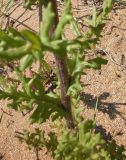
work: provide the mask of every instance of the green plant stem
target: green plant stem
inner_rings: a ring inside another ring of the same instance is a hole
[[[72,129],[73,127],[74,129],[74,123],[72,115],[71,101],[71,97],[67,95],[67,91],[69,86],[70,80],[69,73],[68,75],[68,70],[65,58],[66,57],[62,58],[58,56],[55,56],[56,63],[58,70],[59,77],[61,90],[61,102],[65,110],[69,113],[69,118],[68,116],[67,122],[68,128]],[[52,3],[52,5],[55,15],[55,19],[53,27],[51,33],[53,34],[59,22],[58,10],[57,9],[57,4],[56,0],[51,0],[47,1]]]

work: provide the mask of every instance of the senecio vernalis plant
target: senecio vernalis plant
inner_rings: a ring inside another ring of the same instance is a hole
[[[43,147],[46,147],[54,159],[59,160],[121,160],[125,159],[123,152],[123,148],[113,145],[109,142],[105,144],[105,142],[98,133],[95,133],[95,122],[91,120],[85,121],[81,115],[82,108],[78,106],[79,98],[82,87],[80,80],[82,74],[84,74],[84,70],[91,68],[96,69],[101,69],[101,65],[107,64],[107,61],[101,57],[96,57],[92,59],[88,60],[85,57],[85,53],[97,44],[101,35],[101,32],[105,24],[106,17],[111,10],[113,5],[113,0],[104,0],[102,11],[98,12],[94,5],[92,19],[86,21],[89,25],[89,29],[87,33],[80,31],[78,24],[72,13],[72,8],[71,0],[64,0],[64,11],[59,19],[56,0],[24,0],[24,6],[28,9],[32,9],[32,5],[38,5],[42,13],[40,13],[40,33],[38,34],[26,29],[19,32],[13,28],[8,28],[6,32],[0,29],[0,59],[8,62],[19,61],[18,65],[14,66],[14,71],[17,76],[13,83],[6,83],[5,79],[2,87],[2,76],[1,79],[1,84],[2,88],[0,91],[0,99],[8,99],[9,101],[8,107],[22,112],[25,111],[32,111],[29,118],[30,123],[41,123],[46,122],[50,117],[54,128],[58,128],[58,131],[50,131],[46,136],[44,131],[37,129],[32,133],[26,130],[24,132],[21,136],[18,136],[21,141],[25,142],[29,145],[29,149],[33,147],[39,150]],[[52,71],[51,66],[43,59],[48,51],[54,55],[56,63],[56,69],[54,77],[49,82],[47,81]],[[25,71],[37,62],[40,64],[38,71],[34,72],[32,76],[28,77]],[[64,33],[66,25],[72,27],[74,38],[70,40],[66,38]],[[48,90],[47,85],[48,83],[52,83],[52,89]],[[66,120],[66,123],[63,121]]]

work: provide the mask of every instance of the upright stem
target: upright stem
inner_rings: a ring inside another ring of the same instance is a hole
[[[69,117],[67,119],[67,124],[70,129],[74,128],[74,124],[72,115],[71,102],[71,97],[67,95],[68,88],[70,83],[70,78],[68,72],[68,70],[66,62],[66,57],[62,58],[57,55],[55,57],[57,68],[58,66],[58,71],[60,83],[61,91],[61,102],[65,110],[69,113]],[[51,34],[53,34],[59,22],[58,10],[57,9],[57,4],[56,0],[49,0],[52,4],[53,9],[55,14],[55,18],[54,25],[51,32],[53,33]]]

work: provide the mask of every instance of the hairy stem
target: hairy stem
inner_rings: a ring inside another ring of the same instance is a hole
[[[58,70],[59,77],[61,90],[61,102],[65,110],[69,113],[69,117],[67,118],[67,122],[68,128],[72,129],[73,127],[74,129],[74,124],[72,115],[71,102],[71,97],[67,95],[67,91],[69,86],[70,80],[69,73],[68,75],[68,70],[66,62],[66,57],[62,58],[57,55],[58,56],[55,56],[56,63]],[[57,5],[56,0],[51,0],[47,1],[52,3],[52,5],[55,15],[55,19],[54,24],[51,31],[51,34],[53,34],[59,22],[59,19]]]

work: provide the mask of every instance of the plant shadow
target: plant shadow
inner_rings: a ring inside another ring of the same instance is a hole
[[[100,133],[101,136],[105,141],[106,142],[104,146],[106,149],[111,155],[111,159],[115,159],[116,158],[118,160],[125,160],[126,158],[125,152],[126,150],[124,145],[118,145],[115,140],[114,140],[112,135],[109,133],[107,133],[106,129],[101,125],[97,126],[97,124],[95,128],[95,133]]]
[[[111,96],[110,93],[106,92],[102,93],[99,97],[96,97],[90,94],[82,92],[80,98],[81,96],[81,100],[87,107],[88,108],[92,109],[96,107],[96,103],[97,105],[97,110],[103,112],[103,113],[107,113],[111,119],[115,119],[117,116],[118,115],[124,120],[126,121],[126,117],[122,114],[124,113],[118,111],[118,108],[120,108],[120,106],[126,106],[126,103],[116,102],[103,102],[108,99],[107,98]]]
[[[96,109],[95,108],[97,104],[97,110],[103,112],[103,113],[107,113],[109,115],[110,119],[115,119],[117,116],[118,115],[125,121],[126,121],[126,117],[120,112],[118,110],[119,107],[122,106],[126,106],[126,103],[116,102],[106,102],[104,101],[108,99],[107,98],[111,96],[110,93],[106,92],[102,93],[99,97],[95,97],[94,95],[88,94],[83,92],[81,95],[81,99],[85,106],[86,104],[87,108],[94,109]],[[126,149],[124,145],[118,145],[116,141],[115,141],[113,136],[112,133],[108,132],[104,126],[96,124],[95,129],[95,133],[100,133],[101,137],[105,140],[105,148],[111,153],[112,159],[118,158],[116,159],[119,160],[125,160],[126,158],[126,157],[125,153]],[[117,135],[120,135],[120,137],[123,133],[119,131]]]

